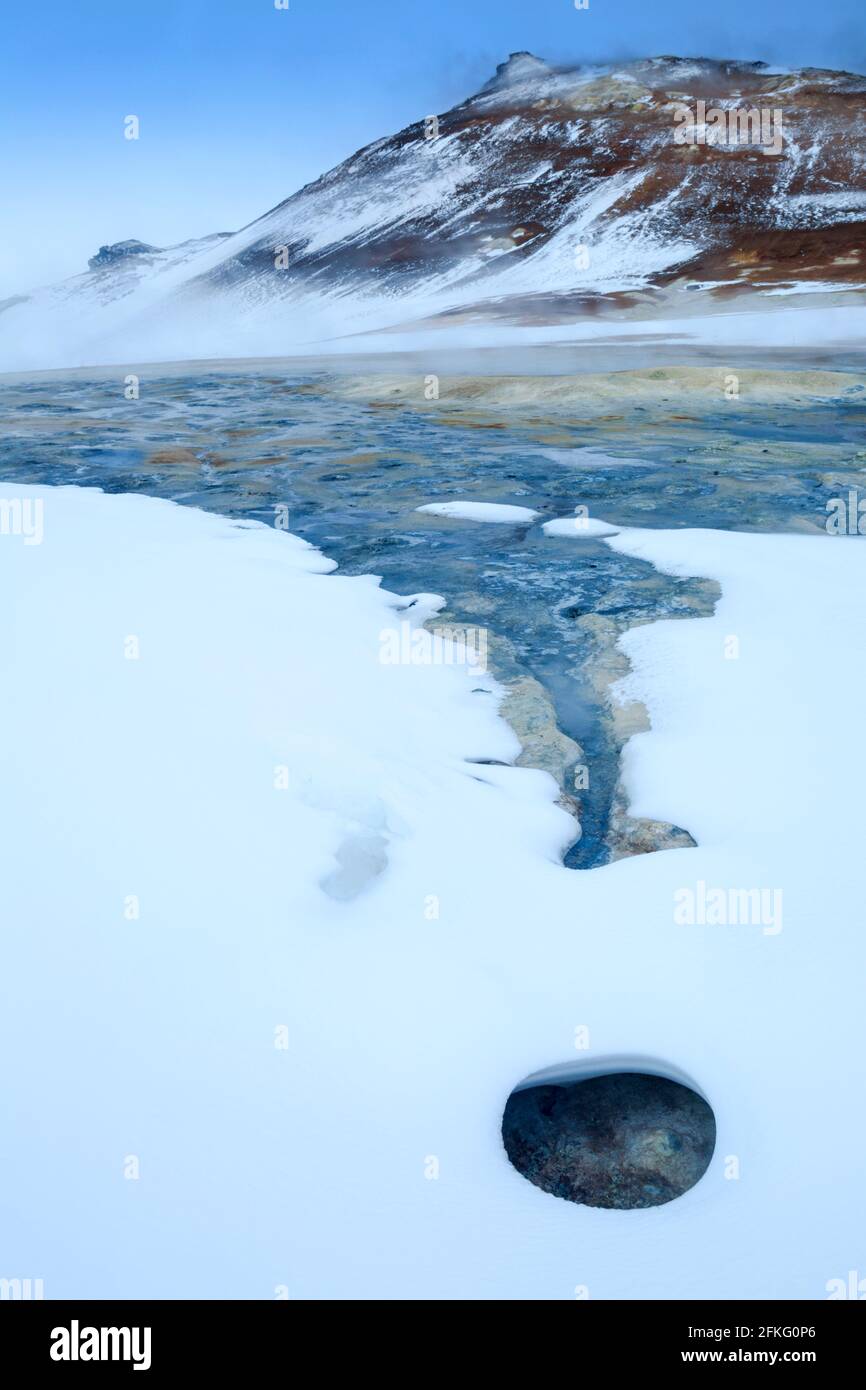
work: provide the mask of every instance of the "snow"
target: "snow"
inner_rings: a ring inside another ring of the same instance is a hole
[[[584,538],[605,537],[615,535],[619,529],[600,519],[593,518],[580,511],[578,515],[555,519],[544,523],[542,529],[549,536],[579,539]]]
[[[852,538],[623,530],[606,543],[673,573],[716,577],[723,593],[714,617],[642,625],[623,640],[633,668],[621,695],[646,701],[653,727],[630,742],[624,763],[634,811],[686,825],[700,845],[576,874],[557,862],[571,825],[546,774],[506,765],[518,752],[490,679],[443,663],[383,665],[381,634],[414,612],[371,579],[328,574],[329,562],[291,536],[142,497],[6,486],[6,503],[44,501],[42,544],[3,528],[0,581],[17,599],[0,611],[5,766],[0,795],[4,927],[0,939],[0,1042],[7,1058],[2,1222],[4,1274],[44,1278],[46,1297],[571,1298],[585,1285],[591,1298],[826,1298],[827,1282],[863,1265],[862,972],[862,692],[866,669],[866,546]],[[508,1091],[532,1072],[566,1063],[598,1069],[616,1058],[636,1058],[694,1080],[716,1110],[719,1144],[705,1179],[670,1206],[633,1213],[585,1209],[537,1190],[508,1165],[498,1128]],[[675,924],[674,896],[699,886],[784,890],[783,928]],[[348,859],[354,897],[324,891]],[[575,1029],[587,1026],[592,1050],[575,1052]]]
[[[306,252],[321,251],[334,245],[358,241],[367,232],[418,217],[453,200],[460,186],[476,174],[475,166],[452,138],[443,136],[433,140],[420,139],[410,143],[384,171],[380,166],[361,166],[351,183],[334,181],[333,186],[318,184],[300,192],[292,220],[288,223],[283,205],[254,224],[259,238],[270,236],[277,242],[301,240]]]
[[[839,345],[859,345],[866,333],[866,307],[858,304],[817,308],[784,308],[772,313],[762,309],[736,309],[685,316],[638,319],[585,317],[569,323],[540,327],[465,324],[453,332],[446,327],[368,333],[352,341],[352,350],[382,348],[397,352],[458,344],[461,348],[518,347],[585,342],[672,345],[775,346],[787,348]],[[759,291],[762,301],[767,297]]]
[[[489,523],[511,524],[518,523],[529,523],[539,514],[535,511],[525,507],[504,504],[477,502],[470,500],[456,500],[447,502],[426,504],[418,507],[415,511],[448,518]]]

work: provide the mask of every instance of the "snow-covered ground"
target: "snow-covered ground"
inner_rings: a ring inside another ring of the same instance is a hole
[[[653,728],[630,742],[625,765],[635,814],[665,817],[691,830],[700,845],[571,873],[557,862],[571,826],[545,773],[477,761],[516,755],[490,679],[452,665],[383,662],[383,633],[435,606],[429,596],[408,610],[368,578],[342,578],[298,539],[142,497],[5,486],[0,554],[4,772],[0,792],[3,900],[0,1037],[6,1061],[2,1276],[44,1278],[46,1296],[517,1298],[826,1297],[827,1282],[865,1268],[862,1163],[862,692],[866,666],[866,545],[844,538],[624,530],[607,542],[673,572],[717,577],[724,593],[714,617],[636,628],[623,643],[634,667],[625,693],[647,701]],[[705,1179],[670,1206],[636,1212],[583,1209],[541,1192],[508,1165],[498,1130],[508,1092],[531,1072],[561,1063],[595,1067],[622,1056],[690,1077],[715,1107],[719,1144]],[[748,925],[682,921],[684,902],[700,920],[712,891],[767,890],[767,912]]]

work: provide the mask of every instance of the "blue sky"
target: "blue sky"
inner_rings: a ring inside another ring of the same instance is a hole
[[[866,69],[866,33],[861,0],[787,0],[786,5],[727,0],[712,5],[671,0],[589,0],[589,10],[576,11],[572,0],[290,0],[290,10],[276,10],[273,0],[74,0],[9,0],[0,24],[0,297],[80,271],[100,243],[134,237],[162,245],[248,222],[362,145],[432,111],[442,111],[480,86],[511,50],[528,49],[552,62],[587,61],[667,53],[755,58],[790,64]],[[138,142],[123,139],[123,118],[138,114],[142,131]]]

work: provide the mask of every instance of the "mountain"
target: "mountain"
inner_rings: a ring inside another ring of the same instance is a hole
[[[777,69],[761,63],[658,57],[611,66],[554,68],[528,52],[512,55],[478,93],[444,114],[429,117],[367,147],[242,229],[162,250],[132,240],[99,249],[85,275],[0,306],[0,337],[18,345],[53,332],[60,349],[84,360],[151,349],[186,356],[287,350],[302,344],[416,324],[577,324],[596,315],[655,316],[717,311],[759,295],[763,309],[779,298],[821,292],[835,304],[864,290],[866,211],[865,77],[843,72]]]

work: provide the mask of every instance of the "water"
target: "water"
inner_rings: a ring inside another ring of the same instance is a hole
[[[827,498],[844,485],[866,487],[861,405],[855,393],[843,402],[733,410],[721,400],[715,410],[676,415],[626,403],[606,418],[581,420],[571,411],[456,412],[445,405],[422,411],[343,399],[323,373],[255,369],[146,375],[138,401],[124,398],[123,374],[0,382],[0,476],[19,483],[96,485],[109,492],[142,492],[235,517],[274,523],[277,509],[288,508],[290,528],[336,559],[344,573],[375,573],[396,593],[438,592],[448,599],[442,620],[485,627],[491,632],[491,666],[508,683],[530,675],[543,684],[562,732],[581,746],[592,780],[579,799],[583,834],[565,861],[576,868],[607,860],[619,748],[600,675],[617,634],[634,623],[711,611],[716,589],[709,583],[663,576],[642,562],[615,554],[600,541],[545,538],[538,525],[477,525],[416,514],[419,504],[458,497],[528,505],[547,519],[571,514],[576,504],[620,525],[798,530],[824,526]],[[553,770],[571,794],[576,751]]]

